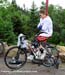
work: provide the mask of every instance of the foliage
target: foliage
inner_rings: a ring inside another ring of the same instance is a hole
[[[7,0],[0,0],[0,39],[2,39],[2,40],[7,42],[8,43],[14,44],[16,43],[18,34],[23,33],[30,39],[33,39],[34,36],[37,32],[38,34],[37,25],[39,21],[39,13],[38,9],[33,1],[30,11],[29,9],[28,11],[25,7],[25,6],[24,4],[24,9],[19,7],[18,5],[17,7],[16,0],[12,0],[12,1],[11,5]],[[49,9],[48,12],[49,10],[49,15],[52,19],[53,21],[54,31],[53,35],[51,39],[49,39],[49,42],[56,44],[65,45],[65,9],[61,9],[63,8],[59,6],[49,5]],[[43,5],[41,7],[45,8],[45,4],[44,2],[40,3]],[[4,5],[3,3],[4,1]]]
[[[29,22],[30,32],[30,36],[34,36],[35,35],[37,31],[37,27],[38,21],[39,20],[38,17],[38,11],[37,13],[38,9],[33,1],[32,6],[32,8],[30,10],[30,17]]]

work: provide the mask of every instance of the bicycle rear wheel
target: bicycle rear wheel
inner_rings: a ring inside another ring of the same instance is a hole
[[[61,61],[60,58],[58,48],[57,50],[56,46],[53,46],[47,45],[47,50],[51,50],[51,54],[54,56],[54,65],[53,65],[57,70],[59,67],[59,65]]]
[[[5,51],[4,45],[2,41],[0,41],[0,55],[1,57],[4,53],[4,49]]]
[[[5,55],[4,60],[5,63],[8,68],[16,70],[19,69],[24,66],[27,60],[27,55],[26,50],[20,48],[16,46],[17,47],[13,47],[8,50]],[[20,60],[22,62],[18,63],[13,63],[15,64],[11,63],[10,62],[14,60],[13,57],[14,59],[15,57],[15,62],[17,57],[17,61]]]

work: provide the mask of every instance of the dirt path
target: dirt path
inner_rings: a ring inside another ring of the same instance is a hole
[[[43,66],[39,66],[35,64],[33,64],[29,62],[22,68],[16,71],[12,71],[5,66],[3,58],[0,58],[0,75],[65,75],[65,69],[63,68],[58,70],[51,68],[47,68]]]

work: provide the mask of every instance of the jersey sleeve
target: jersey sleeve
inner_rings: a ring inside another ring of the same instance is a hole
[[[41,18],[40,21],[38,25],[37,26],[37,27],[40,31],[42,29]]]

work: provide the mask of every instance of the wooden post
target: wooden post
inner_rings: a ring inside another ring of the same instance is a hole
[[[46,15],[48,15],[48,4],[49,0],[46,0]]]

